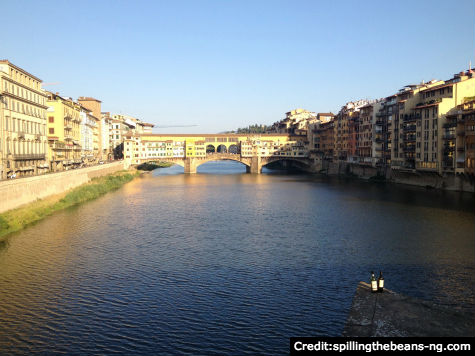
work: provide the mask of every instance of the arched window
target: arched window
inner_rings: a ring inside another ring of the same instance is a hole
[[[236,145],[230,145],[228,149],[228,152],[232,154],[238,154],[239,152],[238,146]]]
[[[227,149],[225,145],[219,145],[217,149],[217,152],[220,153],[227,153]]]

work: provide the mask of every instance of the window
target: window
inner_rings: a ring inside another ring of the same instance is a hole
[[[49,134],[54,134],[54,128],[49,128]]]
[[[48,118],[48,122],[50,123],[54,123],[54,117],[53,116],[49,116]]]

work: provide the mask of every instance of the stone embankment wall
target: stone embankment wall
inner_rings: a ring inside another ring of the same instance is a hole
[[[475,180],[469,176],[463,175],[448,174],[440,175],[436,173],[424,172],[408,172],[393,170],[391,170],[389,179],[396,183],[407,184],[425,187],[455,191],[475,192]]]
[[[124,163],[121,161],[96,166],[55,173],[11,180],[0,181],[0,213],[51,195],[58,194],[88,182],[93,178],[113,173],[124,169]]]
[[[377,177],[390,182],[425,187],[455,191],[475,192],[475,178],[461,174],[446,174],[440,175],[435,172],[429,172],[410,170],[401,170],[379,167],[379,168],[361,165],[345,162],[337,162],[319,161],[312,165],[310,171],[330,175],[349,175],[364,179],[368,179]]]

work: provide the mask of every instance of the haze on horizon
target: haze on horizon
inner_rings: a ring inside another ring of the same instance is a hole
[[[365,98],[373,99],[391,95],[405,85],[433,79],[445,79],[475,63],[475,2],[471,0],[444,1],[440,0],[406,0],[389,3],[377,1],[225,1],[85,1],[80,2],[38,1],[6,2],[2,4],[4,35],[0,41],[0,56],[43,80],[45,89],[70,97],[91,96],[103,101],[102,111],[131,115],[159,126],[181,126],[153,130],[158,133],[209,133],[226,131],[253,124],[270,124],[283,118],[286,112],[299,107],[316,112],[336,112],[348,101]]]

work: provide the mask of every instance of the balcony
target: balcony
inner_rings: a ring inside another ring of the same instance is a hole
[[[455,139],[456,135],[452,133],[448,133],[450,134],[444,134],[443,137],[444,140],[451,140]]]
[[[416,162],[416,168],[417,170],[436,171],[438,168],[438,163],[436,162]]]
[[[62,142],[55,141],[51,143],[50,144],[50,148],[54,150],[57,149],[65,149],[67,148],[65,144]]]
[[[415,142],[416,140],[416,135],[408,135],[406,136],[405,136],[404,140],[407,142]]]
[[[13,154],[13,160],[44,160],[45,158],[45,154]]]
[[[452,128],[457,126],[457,122],[448,122],[442,125],[444,129],[445,128]]]
[[[409,132],[407,131],[411,132],[415,132],[416,130],[416,125],[409,125],[404,127],[404,131]]]
[[[412,146],[406,146],[404,149],[405,152],[415,152],[416,149],[415,146],[411,145]]]

